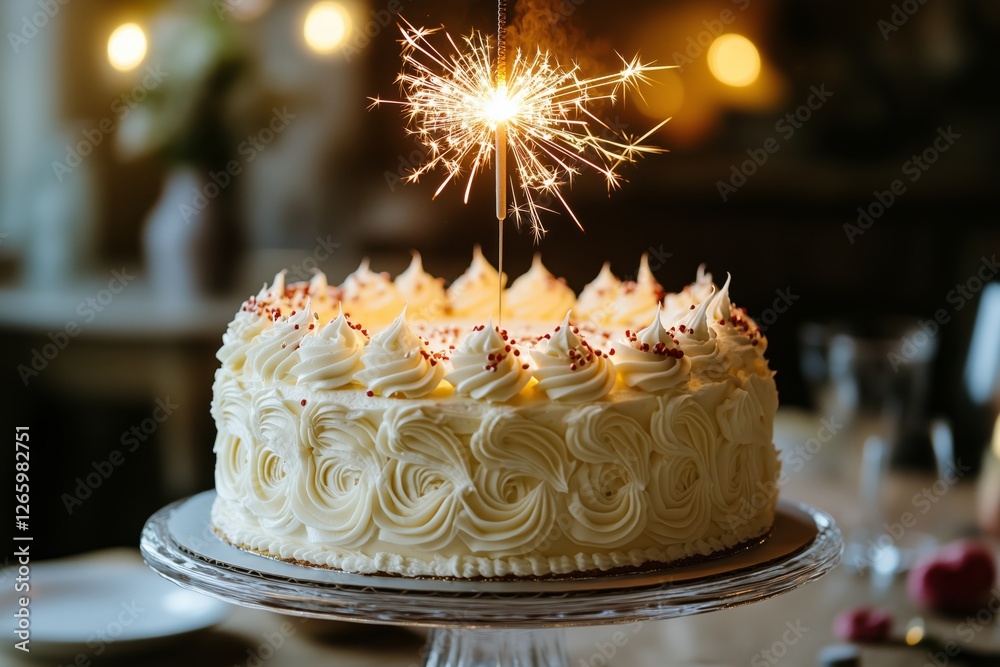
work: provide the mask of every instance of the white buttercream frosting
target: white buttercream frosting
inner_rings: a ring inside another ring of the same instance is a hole
[[[602,398],[613,389],[616,379],[614,365],[610,360],[606,351],[592,348],[578,333],[578,329],[571,324],[568,313],[560,326],[531,352],[535,365],[534,374],[538,381],[538,388],[553,400],[570,403],[591,402]]]
[[[522,353],[521,347],[510,344],[507,332],[493,326],[491,319],[487,324],[478,326],[465,336],[451,356],[452,371],[444,377],[454,388],[457,393],[477,399],[504,403],[516,395],[531,381],[531,373],[527,355]]]
[[[688,383],[690,376],[690,361],[682,352],[677,342],[664,328],[660,320],[660,309],[658,305],[656,312],[650,325],[638,332],[626,331],[625,337],[621,338],[616,346],[615,364],[619,374],[626,385],[654,393]]]
[[[444,367],[437,355],[428,349],[427,343],[411,331],[406,322],[404,310],[388,328],[374,335],[361,358],[364,369],[355,374],[355,378],[371,391],[381,396],[398,396],[408,398],[418,398],[431,393],[437,388],[444,374]]]
[[[447,295],[454,317],[482,322],[490,318],[498,319],[498,303],[500,291],[506,283],[506,276],[501,276],[493,266],[483,256],[481,248],[477,245],[474,250],[472,261],[467,271],[448,288]]]
[[[502,329],[488,321],[501,280],[479,253],[479,264],[466,273],[465,307],[485,314],[480,320],[442,314],[411,323],[402,304],[385,325],[347,317],[353,297],[344,298],[317,273],[310,282],[286,285],[283,273],[244,304],[225,334],[210,408],[219,432],[215,442],[217,499],[212,514],[213,526],[232,543],[275,557],[352,571],[440,577],[532,577],[636,567],[714,554],[765,535],[772,525],[780,466],[772,440],[778,391],[761,352],[765,342],[754,322],[729,299],[730,279],[717,291],[702,269],[683,312],[656,314],[658,287],[646,261],[624,302],[629,309],[648,306],[632,323],[611,330],[586,312],[618,312],[624,289],[606,268],[576,303],[555,295],[581,324],[572,324],[568,313],[556,329],[535,321],[505,321]],[[419,305],[422,293],[442,286],[415,260],[396,286],[364,266],[343,286],[346,294],[375,296],[374,308],[355,298],[358,313],[389,315],[384,285]],[[507,293],[522,318],[550,308],[549,273],[539,264]]]
[[[361,361],[366,340],[364,335],[357,331],[341,311],[337,318],[320,328],[316,317],[309,325],[310,334],[302,338],[299,344],[299,362],[291,370],[299,383],[308,383],[318,389],[334,389],[350,384],[357,373],[363,369]]]
[[[286,382],[294,378],[292,370],[299,361],[298,349],[300,341],[307,335],[311,321],[309,302],[304,307],[291,312],[274,323],[273,327],[261,333],[247,354],[246,364],[252,374],[264,381]]]
[[[575,293],[566,285],[564,280],[558,279],[546,269],[542,262],[540,253],[536,253],[529,271],[520,277],[506,290],[504,299],[504,315],[519,321],[542,322],[558,322],[576,303]]]
[[[610,308],[607,321],[611,325],[617,327],[633,327],[642,325],[650,312],[655,309],[663,294],[662,288],[656,280],[649,266],[648,254],[644,254],[635,280],[621,283],[616,297]]]
[[[395,286],[384,273],[376,273],[371,270],[369,260],[366,258],[355,272],[349,275],[340,288],[343,308],[353,321],[360,323],[367,327],[383,326],[395,319],[407,304]]]
[[[395,279],[394,284],[400,294],[407,304],[407,310],[411,317],[419,319],[440,319],[444,317],[450,308],[444,286],[444,279],[433,277],[423,269],[421,254],[414,252],[409,267]]]
[[[621,286],[621,281],[612,273],[609,262],[605,262],[596,278],[585,286],[578,299],[574,310],[578,317],[599,325],[607,325],[614,311],[613,306]]]

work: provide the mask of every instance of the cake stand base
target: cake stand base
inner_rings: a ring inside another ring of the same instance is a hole
[[[563,629],[483,629],[437,628],[432,630],[426,648],[427,656],[424,663],[426,667],[569,667]]]
[[[144,527],[140,547],[148,566],[178,585],[236,604],[297,616],[366,623],[428,627],[433,629],[424,652],[426,667],[569,667],[562,628],[667,619],[725,609],[764,600],[807,584],[825,574],[839,562],[844,547],[840,533],[830,516],[801,504],[779,503],[772,535],[762,543],[733,554],[695,565],[619,575],[503,581],[438,580],[355,574],[288,563],[244,551],[226,543],[213,532],[209,520],[215,492],[207,492],[165,507],[153,515]]]

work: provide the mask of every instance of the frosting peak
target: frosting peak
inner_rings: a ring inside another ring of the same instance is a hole
[[[538,381],[538,387],[554,400],[571,403],[595,401],[609,393],[614,386],[616,376],[615,369],[606,352],[594,349],[578,335],[579,330],[571,324],[568,312],[561,325],[556,327],[553,334],[545,334],[546,342],[530,352],[537,366],[534,374]]]
[[[506,313],[516,319],[530,321],[552,322],[557,321],[568,311],[574,307],[576,300],[574,292],[566,285],[564,280],[558,279],[546,269],[542,262],[540,253],[536,253],[530,270],[516,280],[506,292],[504,307]]]
[[[405,299],[409,312],[414,316],[421,319],[431,319],[440,318],[446,313],[448,306],[447,298],[442,279],[433,277],[424,270],[421,255],[417,252],[413,252],[411,263],[407,269],[396,278],[394,284],[401,296]]]
[[[430,352],[425,341],[411,331],[405,322],[406,308],[388,327],[374,336],[360,359],[365,368],[354,376],[374,393],[384,396],[398,395],[407,398],[417,398],[432,393],[439,385],[444,373],[441,355]]]
[[[364,368],[361,362],[366,337],[349,322],[341,309],[339,316],[317,331],[318,323],[309,323],[310,334],[304,337],[299,345],[299,354],[301,361],[292,369],[292,373],[297,376],[298,383],[309,383],[319,389],[335,389],[351,383],[355,374]]]
[[[448,288],[447,295],[456,316],[482,321],[492,317],[498,317],[497,304],[500,290],[506,283],[506,276],[501,276],[493,266],[483,256],[481,246],[474,247],[473,259],[467,271]]]
[[[370,269],[369,259],[365,258],[357,270],[348,276],[341,288],[341,299],[345,309],[355,320],[367,326],[379,326],[393,321],[405,307],[406,303],[386,274],[376,273]]]
[[[652,272],[649,266],[647,252],[642,257],[636,280],[621,283],[617,296],[609,311],[608,324],[626,327],[639,326],[648,313],[661,301],[663,292],[662,288],[653,276]]]
[[[507,332],[493,326],[491,319],[486,326],[478,326],[464,338],[451,358],[453,369],[445,378],[461,394],[493,402],[504,402],[515,396],[527,385],[531,378],[530,366],[526,362],[526,357],[522,357],[520,348],[509,343]]]
[[[615,298],[621,286],[621,281],[612,273],[609,262],[605,262],[597,276],[593,281],[585,286],[577,301],[576,311],[577,315],[597,324],[602,324],[606,323],[612,311]]]
[[[626,331],[625,337],[620,340],[621,346],[617,348],[616,366],[626,385],[650,392],[658,392],[689,381],[691,363],[681,350],[677,342],[664,328],[661,322],[660,306],[658,306],[652,322],[648,327],[637,332]]]
[[[292,374],[293,367],[297,364],[299,343],[307,333],[311,318],[311,305],[307,299],[305,307],[291,311],[290,315],[282,317],[274,322],[274,326],[259,335],[254,346],[250,348],[246,355],[246,362],[253,374],[263,381],[282,382]]]

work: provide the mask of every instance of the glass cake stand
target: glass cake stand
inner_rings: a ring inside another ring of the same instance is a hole
[[[233,547],[216,536],[210,527],[210,509],[216,493],[206,492],[164,507],[149,519],[141,536],[141,551],[149,567],[178,585],[239,605],[298,616],[354,622],[432,627],[426,652],[425,667],[565,667],[569,665],[561,627],[603,625],[665,619],[725,609],[768,599],[816,580],[839,563],[843,546],[840,532],[831,517],[810,507],[781,501],[778,506],[774,530],[765,541],[730,555],[691,566],[636,573],[594,577],[469,581],[352,574],[274,560]]]

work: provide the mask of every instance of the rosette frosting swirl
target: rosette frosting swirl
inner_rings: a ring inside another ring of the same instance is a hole
[[[566,285],[564,280],[558,279],[546,269],[542,262],[540,253],[536,253],[529,271],[515,280],[505,295],[504,309],[505,314],[515,319],[536,322],[556,322],[577,303],[574,292]]]
[[[409,267],[395,279],[394,283],[397,289],[406,302],[408,311],[412,316],[423,319],[441,319],[448,310],[449,306],[442,278],[434,278],[423,269],[421,254],[414,252]]]
[[[597,324],[606,324],[614,310],[614,303],[621,286],[621,281],[612,273],[609,262],[605,262],[596,278],[585,286],[578,299],[574,310],[578,317]]]
[[[547,334],[548,339],[530,352],[536,366],[534,374],[538,381],[538,387],[552,400],[569,403],[581,403],[599,400],[610,392],[616,381],[615,369],[606,352],[592,348],[578,333],[577,329],[571,325],[567,314],[561,325],[557,326],[553,334]]]
[[[271,391],[263,390],[253,399],[253,413],[254,439],[249,451],[247,465],[248,469],[246,505],[257,516],[261,525],[278,534],[290,534],[301,525],[292,512],[290,502],[298,475],[298,451],[297,432],[298,416],[292,404]]]
[[[439,549],[448,545],[458,533],[464,506],[463,496],[474,489],[468,451],[451,429],[444,427],[440,415],[431,417],[418,407],[406,406],[387,411],[377,435],[377,451],[387,459],[378,487],[379,502],[375,515],[382,539],[402,544],[417,545],[430,550]]]
[[[568,491],[568,479],[571,469],[565,444],[558,434],[532,420],[496,411],[484,419],[481,427],[472,437],[471,448],[474,455],[482,464],[477,469],[474,481],[477,492],[467,498],[468,521],[464,525],[462,538],[471,549],[510,555],[527,553],[546,541],[554,540],[558,535],[557,517],[560,511],[560,497]]]
[[[272,327],[272,321],[256,312],[256,308],[252,310],[245,306],[231,322],[223,336],[223,344],[216,354],[216,358],[221,362],[224,369],[235,372],[241,371],[244,367],[248,352],[254,344],[258,336]]]
[[[299,384],[309,384],[318,389],[330,390],[344,386],[352,382],[356,373],[363,369],[362,358],[365,340],[341,312],[338,317],[324,326],[318,332],[304,337],[299,344],[299,363],[291,369]],[[315,322],[308,326],[315,331]]]
[[[660,454],[652,471],[650,532],[669,543],[681,542],[704,535],[712,519],[713,509],[711,490],[712,476],[718,432],[707,411],[689,395],[657,398],[658,406],[651,419],[651,431],[654,449]]]
[[[489,263],[482,254],[482,249],[478,245],[474,247],[473,259],[467,271],[448,288],[447,294],[453,313],[456,317],[484,321],[489,318],[497,318],[497,296],[502,286],[506,284],[506,275],[502,276]]]
[[[309,541],[344,547],[360,546],[374,536],[376,529],[373,517],[377,486],[384,458],[377,454],[375,444],[377,431],[364,416],[337,405],[310,401],[303,411],[299,423],[299,438],[301,443],[302,473],[291,498],[291,510],[306,527]]]
[[[676,341],[664,328],[660,319],[660,307],[657,306],[656,314],[648,327],[637,332],[626,331],[626,335],[616,347],[616,367],[625,384],[647,392],[656,393],[688,382],[690,378],[690,361],[679,348]]]
[[[307,300],[305,307],[297,310],[275,322],[273,328],[267,330],[259,335],[254,346],[247,353],[247,365],[255,377],[265,382],[283,382],[293,375],[292,370],[299,361],[298,351],[299,343],[308,332],[312,320],[310,306]]]
[[[531,373],[519,348],[510,345],[506,332],[500,330],[489,321],[486,326],[478,326],[465,336],[451,356],[452,371],[445,376],[446,380],[454,386],[456,392],[476,399],[497,402],[506,402],[516,395],[531,381]]]
[[[649,480],[650,437],[638,423],[630,417],[595,406],[587,406],[568,417],[567,444],[572,454],[581,461],[570,480],[569,507],[575,519],[568,529],[570,537],[579,544],[612,549],[626,544],[640,534],[646,526],[648,501],[646,490]]]
[[[341,287],[341,299],[344,310],[355,321],[371,327],[381,326],[393,321],[400,313],[406,305],[401,295],[385,273],[374,273],[370,268],[369,260],[365,258],[357,270],[349,275]]]
[[[405,308],[389,327],[373,336],[361,358],[364,369],[356,373],[355,378],[373,392],[383,396],[401,396],[407,398],[418,398],[431,393],[437,388],[444,374],[444,367],[435,354],[430,352],[425,341],[411,331],[405,321]]]

